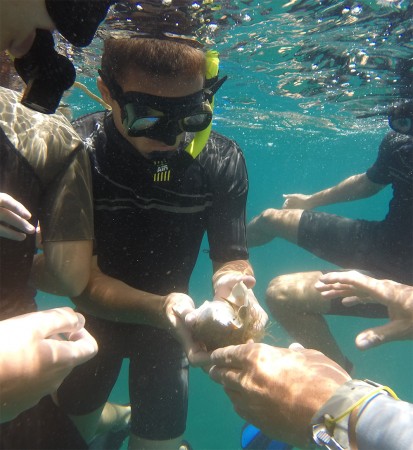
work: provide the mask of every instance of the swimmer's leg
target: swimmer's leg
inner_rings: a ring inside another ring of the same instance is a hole
[[[131,409],[130,405],[122,405],[108,402],[105,405],[101,414],[99,418],[97,429],[95,434],[97,435],[111,431],[118,431],[125,428],[129,426],[131,414]]]
[[[267,304],[274,318],[278,321],[294,340],[305,347],[319,350],[345,368],[348,368],[349,362],[338,346],[323,315],[330,311],[330,301],[323,298],[314,286],[323,273],[319,271],[310,272],[298,273],[284,275],[274,278],[270,283],[266,292],[266,298]]]
[[[297,245],[297,237],[299,224],[303,210],[295,209],[267,209],[250,221],[247,226],[247,242],[249,247],[253,247],[263,245],[277,237],[285,239]]]
[[[111,432],[115,432],[129,427],[131,413],[131,409],[129,405],[121,405],[107,402],[101,407],[88,414],[78,415],[68,414],[68,415],[85,441],[89,443],[98,436]],[[55,403],[58,404],[56,396],[54,398]]]

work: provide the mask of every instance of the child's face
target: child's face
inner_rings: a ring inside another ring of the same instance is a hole
[[[160,97],[184,97],[195,93],[199,91],[203,88],[204,78],[202,74],[197,77],[190,79],[179,79],[164,77],[150,78],[146,73],[133,71],[134,73],[124,80],[119,80],[119,84],[124,92],[138,92],[152,95]],[[169,152],[177,149],[183,137],[183,133],[178,135],[174,143],[170,142],[166,143],[159,139],[144,137],[132,137],[127,134],[122,124],[120,107],[117,101],[112,101],[113,115],[115,124],[120,133],[124,136],[126,140],[132,144],[140,154],[146,158],[150,158],[150,153],[155,152]]]

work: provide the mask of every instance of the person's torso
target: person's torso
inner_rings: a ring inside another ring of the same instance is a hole
[[[214,194],[210,174],[216,159],[214,153],[220,150],[208,144],[199,157],[195,159],[182,149],[174,153],[171,157],[154,161],[143,158],[116,130],[110,117],[103,121],[103,113],[97,113],[75,122],[74,126],[82,137],[92,134],[86,141],[90,144],[94,195],[96,252],[100,269],[105,273],[140,289],[162,295],[174,291],[187,292],[189,281],[207,225]]]

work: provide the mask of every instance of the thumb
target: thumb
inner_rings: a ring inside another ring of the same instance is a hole
[[[172,308],[173,313],[181,319],[184,320],[186,316],[190,313],[194,311],[194,307],[191,304],[182,302],[182,303],[175,304]]]
[[[342,304],[345,306],[349,307],[354,306],[358,304],[361,304],[366,303],[366,299],[362,299],[356,296],[347,296],[349,297],[344,297],[342,300]]]
[[[248,289],[250,289],[254,288],[255,284],[256,284],[256,280],[254,276],[248,275],[243,275],[241,281],[245,284]]]
[[[403,340],[411,338],[413,334],[413,324],[408,320],[395,320],[384,325],[363,331],[355,338],[356,345],[359,349],[364,350],[379,346],[384,343],[396,340]]]

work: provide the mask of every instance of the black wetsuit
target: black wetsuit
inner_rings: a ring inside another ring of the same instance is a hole
[[[390,131],[382,141],[376,161],[366,172],[367,177],[374,183],[385,185],[392,184],[393,196],[390,202],[388,214],[382,221],[355,220],[321,212],[304,211],[300,221],[298,235],[298,245],[322,258],[342,267],[363,270],[378,278],[387,278],[406,284],[413,284],[413,137],[396,133]],[[361,306],[357,307],[340,309],[341,314],[353,314],[356,309],[366,309],[366,315],[370,315],[369,311],[374,307],[381,308],[376,305]]]
[[[105,273],[138,289],[160,295],[176,292],[186,293],[204,234],[207,230],[211,260],[222,262],[248,258],[245,233],[245,212],[248,184],[245,162],[241,151],[234,142],[216,133],[212,133],[206,146],[195,159],[184,150],[184,145],[168,158],[155,161],[143,158],[117,131],[110,114],[97,113],[80,119],[73,125],[92,148],[91,155],[94,192],[96,249],[100,269]],[[140,437],[155,440],[171,439],[182,434],[185,428],[187,404],[187,362],[181,347],[167,332],[150,326],[116,323],[88,316],[86,326],[99,342],[99,355],[79,369],[75,369],[59,390],[59,402],[71,414],[87,414],[105,402],[116,379],[123,357],[130,358],[130,394],[132,409],[132,432]]]
[[[20,105],[18,93],[0,87],[0,192],[8,194],[21,203],[32,213],[31,222],[35,226],[39,219],[44,241],[73,241],[93,239],[93,218],[89,162],[81,140],[64,117],[57,115],[43,115]],[[40,404],[23,413],[14,420],[0,426],[0,448],[8,449],[21,448],[39,449],[74,448],[85,448],[85,444],[70,421],[62,414],[58,413],[50,398],[44,398]],[[29,286],[29,277],[35,251],[35,235],[29,235],[21,242],[0,238],[0,321],[9,318],[36,310],[35,290]]]

